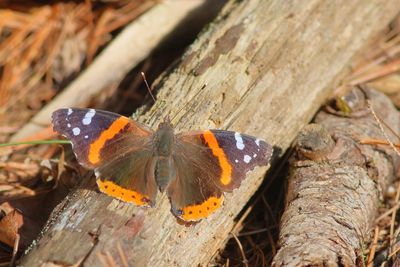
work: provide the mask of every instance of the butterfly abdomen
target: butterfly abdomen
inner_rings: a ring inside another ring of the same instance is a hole
[[[157,163],[155,173],[156,182],[159,187],[161,192],[163,192],[173,178],[175,178],[176,173],[174,164],[172,158],[173,157],[167,157],[159,156],[157,160]]]

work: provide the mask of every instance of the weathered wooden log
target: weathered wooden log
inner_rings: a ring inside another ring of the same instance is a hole
[[[358,50],[391,20],[400,8],[400,1],[322,1],[274,1],[251,0],[229,2],[214,23],[209,26],[189,49],[176,67],[159,80],[158,100],[150,110],[140,112],[139,120],[154,128],[168,114],[178,130],[216,128],[236,130],[261,137],[284,150],[288,147],[298,132],[311,118],[349,68],[349,64]],[[234,219],[258,187],[265,173],[266,168],[259,168],[248,175],[240,188],[227,196],[224,206],[213,216],[195,225],[188,227],[180,225],[169,212],[170,206],[166,195],[160,196],[155,208],[146,210],[125,204],[99,193],[88,181],[69,196],[52,216],[41,237],[22,260],[23,266],[36,266],[48,262],[71,264],[81,262],[88,266],[98,265],[102,254],[108,253],[121,266],[124,257],[133,266],[194,266],[207,264],[225,243],[234,224]],[[119,248],[124,252],[122,258]]]
[[[349,113],[331,108],[334,113],[322,111],[316,117],[317,124],[308,125],[299,135],[296,147],[297,151],[293,156],[290,173],[286,208],[282,218],[279,243],[281,247],[275,257],[273,266],[360,266],[364,261],[363,245],[370,242],[371,233],[379,205],[379,199],[383,199],[383,193],[394,180],[399,170],[399,156],[390,146],[376,146],[359,142],[366,139],[377,140],[385,140],[386,138],[371,111],[364,93],[368,96],[373,108],[380,118],[396,132],[400,131],[400,118],[398,112],[387,96],[366,88],[363,92],[356,88],[345,97],[353,110]],[[389,138],[393,141],[398,139],[387,129]]]

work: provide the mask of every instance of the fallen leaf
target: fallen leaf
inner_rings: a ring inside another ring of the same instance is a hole
[[[23,217],[20,211],[19,211],[15,209],[14,210],[5,215],[0,221],[0,242],[2,242],[7,245],[11,247],[14,247],[15,241],[17,240],[18,236],[18,232],[21,227],[22,227],[23,223]]]

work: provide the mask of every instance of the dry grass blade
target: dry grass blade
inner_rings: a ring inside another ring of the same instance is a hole
[[[39,194],[39,192],[33,190],[27,187],[23,186],[19,184],[10,184],[4,185],[0,184],[0,201],[3,202],[34,196]],[[45,191],[48,192],[48,191],[49,190]]]
[[[386,32],[381,35],[366,54],[367,61],[363,62],[357,66],[349,78],[350,84],[355,85],[367,82],[387,75],[396,71],[399,67],[400,43],[400,36],[399,18],[396,18]]]
[[[390,225],[390,249],[391,251],[396,241],[394,237],[394,230],[396,222],[396,215],[397,213],[398,207],[399,206],[395,206],[393,212],[392,213]],[[395,203],[399,203],[400,195],[400,183],[397,189],[395,200]],[[397,207],[396,209],[395,207]]]
[[[97,255],[100,260],[104,266],[109,267],[114,267],[121,266],[120,264],[118,264],[111,254],[108,251],[104,253],[98,252],[97,251]],[[127,267],[129,267],[129,265],[126,256],[121,247],[119,243],[117,243],[117,249],[122,262],[122,266]]]
[[[106,42],[110,40],[110,34],[134,19],[154,5],[156,1],[134,0],[136,1],[121,1],[117,3],[101,4],[92,5],[91,1],[77,2],[56,2],[52,4],[40,6],[38,3],[27,1],[29,5],[17,3],[13,4],[12,8],[0,9],[0,31],[2,35],[0,41],[0,67],[2,71],[0,75],[0,117],[4,116],[0,128],[16,123],[16,127],[23,125],[38,110],[47,102],[51,100],[59,87],[79,71],[84,65],[85,59],[89,62]]]
[[[379,222],[388,216],[392,214],[398,210],[400,206],[399,202],[398,204],[397,204],[379,216],[375,221],[375,223],[378,223]]]
[[[379,145],[385,145],[389,146],[390,145],[388,141],[379,140],[377,139],[364,138],[359,140],[359,142],[362,144]],[[396,147],[399,147],[400,149],[400,144],[392,144]]]
[[[245,253],[243,249],[243,247],[240,241],[234,233],[231,233],[238,246],[243,259],[243,262],[244,266],[248,267],[249,265],[248,266],[248,261],[246,257]]]
[[[394,144],[393,144],[388,135],[384,129],[383,124],[385,124],[388,128],[387,124],[386,124],[382,121],[380,119],[376,113],[373,107],[372,106],[371,102],[368,100],[367,99],[368,107],[373,115],[378,124],[379,127],[382,133],[386,140],[392,148],[396,153],[399,157],[400,155],[400,153]],[[389,129],[391,130],[390,126]]]
[[[110,266],[106,256],[102,253],[101,252],[97,252],[97,254],[96,254],[99,259],[99,261],[104,265],[102,266],[108,267]]]
[[[15,242],[13,248],[12,257],[10,265],[11,267],[14,266],[15,266],[16,259],[19,246],[20,239],[20,235],[18,233],[16,236]]]
[[[375,227],[374,238],[370,248],[370,252],[368,256],[367,263],[367,267],[372,267],[375,255],[377,245],[379,236],[379,227],[377,226]]]
[[[129,265],[125,254],[122,248],[121,247],[120,243],[118,241],[117,246],[118,252],[121,259],[122,263],[124,267],[129,267]]]
[[[251,212],[253,208],[253,205],[249,206],[251,207],[248,207],[244,213],[240,218],[233,228],[231,232],[233,233],[237,233],[242,229],[243,225],[243,223],[247,217]]]
[[[107,251],[106,254],[107,261],[109,265],[107,266],[112,267],[117,267],[117,265],[114,259],[111,254]]]
[[[400,251],[400,247],[397,247],[394,251],[390,253],[388,258],[392,258],[393,257]]]
[[[374,72],[365,74],[358,78],[351,81],[349,84],[353,86],[368,82],[378,78],[380,78],[399,71],[400,69],[400,58],[399,60],[395,60],[377,68]]]

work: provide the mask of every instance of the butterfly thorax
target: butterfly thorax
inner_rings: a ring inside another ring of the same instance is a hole
[[[173,129],[171,124],[167,118],[163,123],[160,124],[156,132],[155,136],[154,143],[156,150],[156,159],[155,178],[159,187],[163,192],[170,182],[172,178],[174,178],[176,174],[171,155],[172,155],[174,147],[175,140]]]
[[[155,148],[156,146],[157,155],[161,157],[169,157],[172,153],[175,140],[174,139],[174,135],[173,128],[171,124],[167,118],[165,121],[160,124],[156,132],[154,142]]]

